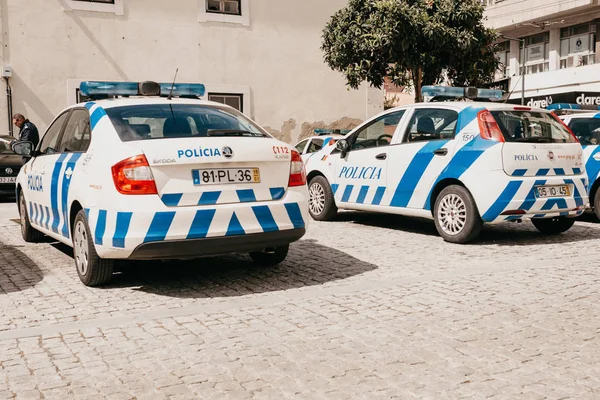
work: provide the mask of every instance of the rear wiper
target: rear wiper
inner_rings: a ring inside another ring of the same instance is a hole
[[[257,136],[261,137],[264,136],[262,133],[252,132],[246,130],[224,129],[207,129],[207,136]]]

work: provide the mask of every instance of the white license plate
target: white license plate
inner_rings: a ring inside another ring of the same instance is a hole
[[[571,191],[569,185],[554,185],[552,186],[542,186],[536,187],[537,196],[538,198],[561,197],[571,197]]]
[[[16,177],[0,177],[0,184],[15,183],[16,183]]]
[[[225,168],[221,169],[208,169],[192,170],[192,173],[194,185],[230,184],[256,183],[260,183],[260,173],[258,168]]]

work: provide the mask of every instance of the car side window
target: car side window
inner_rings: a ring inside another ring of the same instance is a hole
[[[394,135],[394,133],[402,118],[406,110],[400,110],[382,116],[376,119],[362,129],[355,133],[352,145],[352,150],[357,150],[369,148],[385,146],[389,145]]]
[[[308,139],[307,139],[298,143],[295,147],[298,152],[298,153],[302,154],[308,142]]]
[[[72,113],[65,127],[64,133],[58,147],[59,152],[85,152],[89,146],[91,138],[91,131],[89,117],[89,111],[81,109],[75,109]]]
[[[53,154],[58,152],[58,142],[64,123],[68,116],[69,112],[67,111],[59,116],[54,122],[48,129],[42,139],[39,146],[39,150],[41,154]]]
[[[307,153],[309,154],[312,153],[316,152],[322,149],[323,147],[323,139],[313,139],[308,147]]]
[[[424,108],[415,110],[408,126],[408,130],[405,136],[404,142],[424,141],[453,139],[455,135],[455,131],[458,118],[458,114],[456,111],[445,109]]]

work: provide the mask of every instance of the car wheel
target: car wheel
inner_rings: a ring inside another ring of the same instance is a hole
[[[600,220],[600,190],[597,190],[594,196],[594,203],[593,205],[595,214]]]
[[[87,286],[91,287],[103,285],[111,280],[114,266],[114,260],[101,259],[96,252],[88,224],[85,212],[81,209],[76,216],[73,226],[73,232],[72,234],[74,258],[77,272],[81,281]]]
[[[20,220],[21,230],[22,236],[24,241],[30,243],[37,243],[41,241],[44,235],[33,227],[30,222],[27,210],[27,203],[23,193],[20,193],[19,198],[19,204]]]
[[[575,222],[575,218],[559,217],[553,217],[555,218],[539,219],[533,219],[531,220],[533,224],[541,233],[550,235],[554,235],[562,233],[567,231],[573,226]]]
[[[255,264],[261,266],[273,266],[278,264],[284,261],[287,256],[289,249],[289,245],[282,246],[278,246],[270,250],[271,251],[266,250],[262,252],[250,252],[249,255]]]
[[[439,234],[447,242],[463,244],[471,241],[478,237],[483,226],[483,222],[480,216],[473,197],[467,189],[458,185],[451,185],[442,190],[436,199],[434,210],[434,219],[436,228]]]
[[[322,176],[316,176],[309,182],[309,213],[314,220],[321,221],[328,221],[334,219],[338,210],[335,204],[334,195],[330,185],[326,178]]]

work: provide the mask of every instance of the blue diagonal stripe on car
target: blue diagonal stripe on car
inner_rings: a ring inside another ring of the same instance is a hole
[[[332,184],[331,187],[333,196],[335,196],[337,191],[339,187],[339,184]]]
[[[279,229],[276,223],[272,213],[268,206],[254,206],[252,208],[255,215],[264,233],[265,232],[271,232],[278,231]]]
[[[524,177],[527,172],[527,169],[516,169],[512,174],[512,176],[522,177],[523,175]]]
[[[179,205],[179,203],[183,195],[183,193],[174,193],[170,194],[164,194],[161,198],[161,199],[166,206],[174,207]]]
[[[573,168],[573,174],[577,175],[581,174],[582,170],[579,168]]]
[[[32,208],[33,213],[31,218],[31,222],[35,224],[38,224],[37,220],[38,214],[38,207],[37,203],[33,203],[33,210]]]
[[[217,204],[217,202],[222,192],[220,191],[216,191],[212,192],[203,192],[199,200],[198,205],[213,205]]]
[[[565,199],[561,198],[557,198],[553,199],[549,199],[542,207],[541,210],[546,211],[552,210],[553,206],[558,206],[558,209],[566,209],[569,207],[568,206]]]
[[[88,108],[86,109],[91,110],[96,103],[94,102],[89,102],[85,104],[85,108]]]
[[[563,181],[567,184],[569,184],[573,185],[574,191],[573,196],[575,200],[576,204],[576,207],[580,207],[584,204],[583,197],[582,199],[581,194],[578,189],[576,184],[575,184],[574,180],[570,179],[566,179]]]
[[[372,205],[380,205],[386,190],[386,187],[378,187],[375,194],[374,199],[373,197]]]
[[[38,225],[42,226],[43,228],[43,223],[45,216],[44,208],[40,203],[39,208]]]
[[[361,187],[361,188],[356,202],[359,204],[363,204],[365,200],[369,190],[369,186],[365,185]]]
[[[256,202],[256,197],[253,189],[246,189],[242,190],[237,190],[236,192],[238,196],[240,202]]]
[[[196,213],[186,239],[196,239],[205,238],[207,235],[210,227],[215,215],[216,211],[214,208],[209,210],[198,210]]]
[[[535,187],[544,185],[546,182],[546,180],[537,180],[532,187],[528,193],[525,200],[519,208],[520,209],[526,211],[530,210],[536,202],[536,191]]]
[[[61,195],[61,201],[63,221],[62,236],[69,238],[69,220],[68,199],[69,191],[72,180],[72,175],[66,175],[69,170],[73,173],[76,167],[76,164],[82,155],[82,153],[72,153],[71,157],[67,163],[65,167],[65,171],[63,175]]]
[[[536,176],[547,176],[550,170],[551,169],[541,169],[537,171]]]
[[[54,233],[58,233],[58,228],[60,221],[60,217],[58,203],[58,194],[60,173],[62,168],[63,162],[67,156],[67,152],[60,155],[55,163],[52,175],[51,182],[51,187],[50,191],[52,216],[51,229]]]
[[[277,200],[282,199],[285,193],[285,188],[281,187],[277,187],[279,188],[270,188],[270,193],[273,201],[274,200]]]
[[[391,201],[390,205],[394,207],[407,207],[413,195],[416,188],[427,168],[435,156],[433,152],[445,146],[448,142],[447,140],[442,140],[440,141],[432,141],[423,146],[416,154],[411,161],[403,175],[396,189]]]
[[[522,181],[512,181],[508,183],[508,184],[500,195],[492,205],[488,209],[482,217],[483,221],[487,222],[491,222],[495,220],[499,216],[514,197],[518,190],[522,186]]]
[[[116,219],[116,227],[115,232],[113,238],[113,246],[117,248],[125,248],[125,239],[127,235],[130,225],[133,213],[131,212],[118,212]]]
[[[600,145],[596,145],[594,149],[588,157],[588,159],[585,165],[585,170],[587,173],[590,180],[590,187],[592,187],[594,182],[598,176],[600,169],[600,162],[594,159],[594,156],[600,152]]]
[[[105,210],[99,210],[97,222],[94,236],[95,238],[95,243],[99,245],[103,245],[103,238],[105,233],[106,227],[107,211]]]
[[[555,175],[560,176],[565,175],[565,170],[561,168],[555,168],[554,171]]]
[[[289,203],[284,205],[289,217],[295,229],[304,228],[305,224],[299,205],[296,203]]]
[[[230,236],[243,235],[245,234],[245,231],[242,226],[235,212],[233,212],[233,214],[228,226],[227,233],[226,231],[226,236]]]
[[[98,122],[105,116],[107,115],[105,111],[102,107],[97,107],[92,113],[90,117],[90,123],[92,131],[93,131]]]
[[[175,216],[176,212],[157,212],[154,216],[144,240],[144,243],[158,241],[163,241],[167,234]]]
[[[344,202],[348,202],[351,196],[352,192],[354,188],[354,185],[347,185],[344,191],[341,201]]]
[[[50,211],[48,206],[45,206],[45,218],[44,225],[46,229],[49,229]]]

